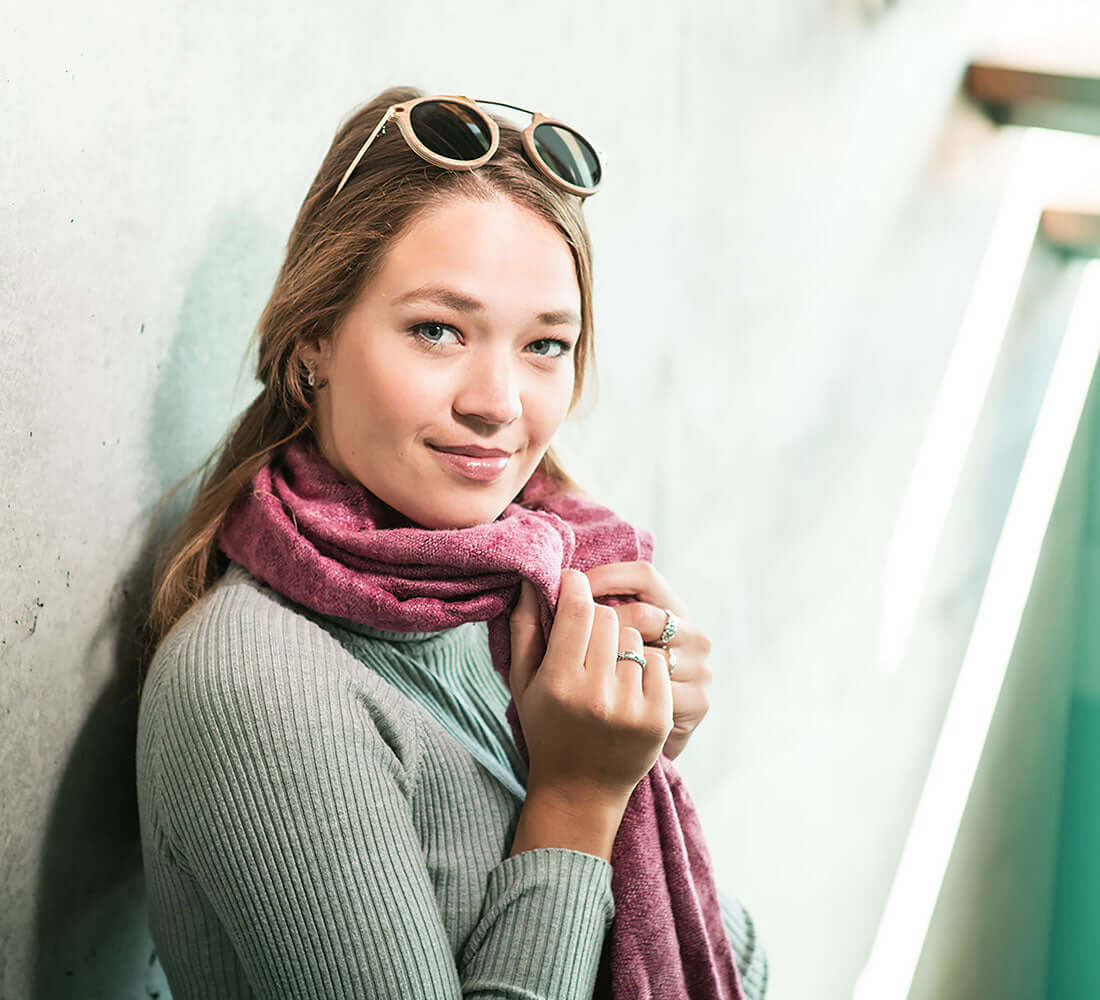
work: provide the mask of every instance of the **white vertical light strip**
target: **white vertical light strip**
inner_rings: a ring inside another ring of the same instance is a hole
[[[1088,263],[993,558],[976,621],[869,959],[855,986],[854,1000],[904,1000],[909,991],[1012,653],[1039,558],[1039,554],[1100,353],[1100,260]]]
[[[1038,227],[1045,181],[1049,185],[1051,151],[1048,135],[1039,129],[1027,129],[1024,135],[1012,176],[1003,197],[986,252],[916,460],[912,478],[888,549],[879,648],[881,670],[888,675],[897,669],[903,657],[933,559],[988,390]]]

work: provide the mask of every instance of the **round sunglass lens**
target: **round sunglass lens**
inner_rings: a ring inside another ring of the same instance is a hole
[[[535,148],[545,163],[567,182],[583,188],[595,187],[599,183],[602,171],[598,156],[590,144],[577,133],[560,125],[544,123],[536,127],[533,134]]]
[[[464,105],[447,101],[428,101],[417,105],[410,111],[410,123],[417,138],[430,150],[438,155],[457,160],[476,160],[490,150],[491,138],[488,126],[483,116]]]

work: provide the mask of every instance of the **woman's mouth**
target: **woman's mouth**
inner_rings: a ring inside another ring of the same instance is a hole
[[[502,474],[510,461],[511,455],[488,457],[472,456],[443,451],[431,445],[427,446],[437,455],[444,467],[456,472],[466,478],[475,481],[492,481]]]

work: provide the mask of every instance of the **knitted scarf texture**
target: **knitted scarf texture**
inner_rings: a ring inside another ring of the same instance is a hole
[[[563,569],[585,570],[614,561],[653,560],[653,535],[620,519],[612,510],[577,494],[563,491],[537,469],[519,495],[494,522],[457,529],[424,529],[356,483],[344,482],[311,440],[296,440],[258,473],[227,514],[218,537],[222,552],[282,595],[314,611],[382,629],[403,632],[438,631],[473,621],[487,621],[493,666],[508,686],[511,649],[509,617],[519,598],[521,579],[529,580],[537,594],[544,640],[549,638]],[[631,795],[613,846],[611,861],[615,913],[602,954],[595,995],[600,1000],[744,1000],[737,970],[722,920],[712,866],[697,813],[683,780],[663,753]],[[505,712],[522,758],[531,763],[513,698]],[[632,595],[605,595],[595,599],[609,607],[637,599]]]

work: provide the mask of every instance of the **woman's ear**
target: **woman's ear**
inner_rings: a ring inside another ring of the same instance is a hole
[[[311,385],[321,387],[328,382],[328,368],[331,361],[331,342],[328,337],[314,344],[310,343],[304,344],[299,351],[299,358],[311,378]]]
[[[319,365],[327,363],[331,355],[331,344],[328,337],[315,343],[304,343],[299,350],[299,356],[303,363],[316,369]]]

